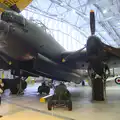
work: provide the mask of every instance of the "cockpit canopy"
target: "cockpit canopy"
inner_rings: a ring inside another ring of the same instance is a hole
[[[25,18],[21,15],[20,14],[13,11],[9,11],[8,10],[4,11],[1,15],[1,20],[8,22],[16,23],[20,25],[25,26]]]

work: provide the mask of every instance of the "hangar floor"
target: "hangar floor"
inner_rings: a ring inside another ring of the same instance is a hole
[[[24,95],[22,96],[9,96],[7,90],[6,92],[3,96],[2,99],[2,103],[0,111],[0,115],[4,116],[0,118],[2,120],[16,120],[16,116],[18,120],[21,119],[25,119],[34,120],[32,119],[39,120],[64,120],[97,120],[114,120],[112,119],[116,120],[120,119],[120,113],[119,115],[120,105],[120,86],[108,87],[107,88],[107,100],[104,102],[95,102],[91,101],[91,88],[87,86],[83,87],[82,86],[72,87],[74,86],[69,87],[69,89],[72,93],[73,107],[73,111],[67,111],[66,108],[55,108],[54,110],[50,111],[47,110],[47,103],[40,103],[39,100],[41,96],[40,96],[36,93],[38,85],[37,83],[33,88],[33,86],[29,86],[26,90]]]

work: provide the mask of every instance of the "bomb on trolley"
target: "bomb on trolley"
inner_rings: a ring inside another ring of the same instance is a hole
[[[68,108],[69,111],[73,110],[72,109],[72,104],[71,95],[66,86],[62,83],[59,84],[59,85],[55,87],[54,95],[49,99],[48,104],[48,110],[52,110],[52,108],[59,107],[63,107],[63,106]]]

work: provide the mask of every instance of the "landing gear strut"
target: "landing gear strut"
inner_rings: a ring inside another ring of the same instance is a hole
[[[104,74],[101,76],[97,75],[94,70],[93,70],[91,66],[88,67],[88,74],[91,80],[92,92],[92,99],[98,101],[104,101],[106,96],[106,80],[110,73],[109,69],[105,63],[104,67],[105,65],[104,70]]]

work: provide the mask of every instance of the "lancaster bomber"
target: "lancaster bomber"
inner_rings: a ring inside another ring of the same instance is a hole
[[[83,49],[78,50],[73,52],[67,52],[51,35],[44,31],[41,27],[34,23],[29,20],[25,19],[19,12],[18,10],[6,10],[1,14],[0,29],[0,69],[6,70],[10,69],[11,70],[11,74],[17,76],[18,76],[21,80],[24,76],[25,80],[28,76],[32,76],[37,77],[41,76],[61,81],[70,82],[80,83],[82,81],[81,77],[83,76],[78,72],[78,69],[84,69],[88,70],[88,74],[92,82],[93,94],[96,94],[98,100],[104,100],[105,83],[107,78],[109,75],[109,68],[113,67],[118,66],[120,59],[120,49],[118,48],[114,48],[110,46],[103,43],[100,39],[100,38],[95,35],[95,17],[94,12],[92,9],[90,12],[90,24],[91,36],[88,37],[87,42],[85,46],[87,51],[83,51]],[[13,81],[10,88],[12,92],[13,91],[15,86],[13,85],[14,81]],[[17,94],[17,89],[16,92]]]

